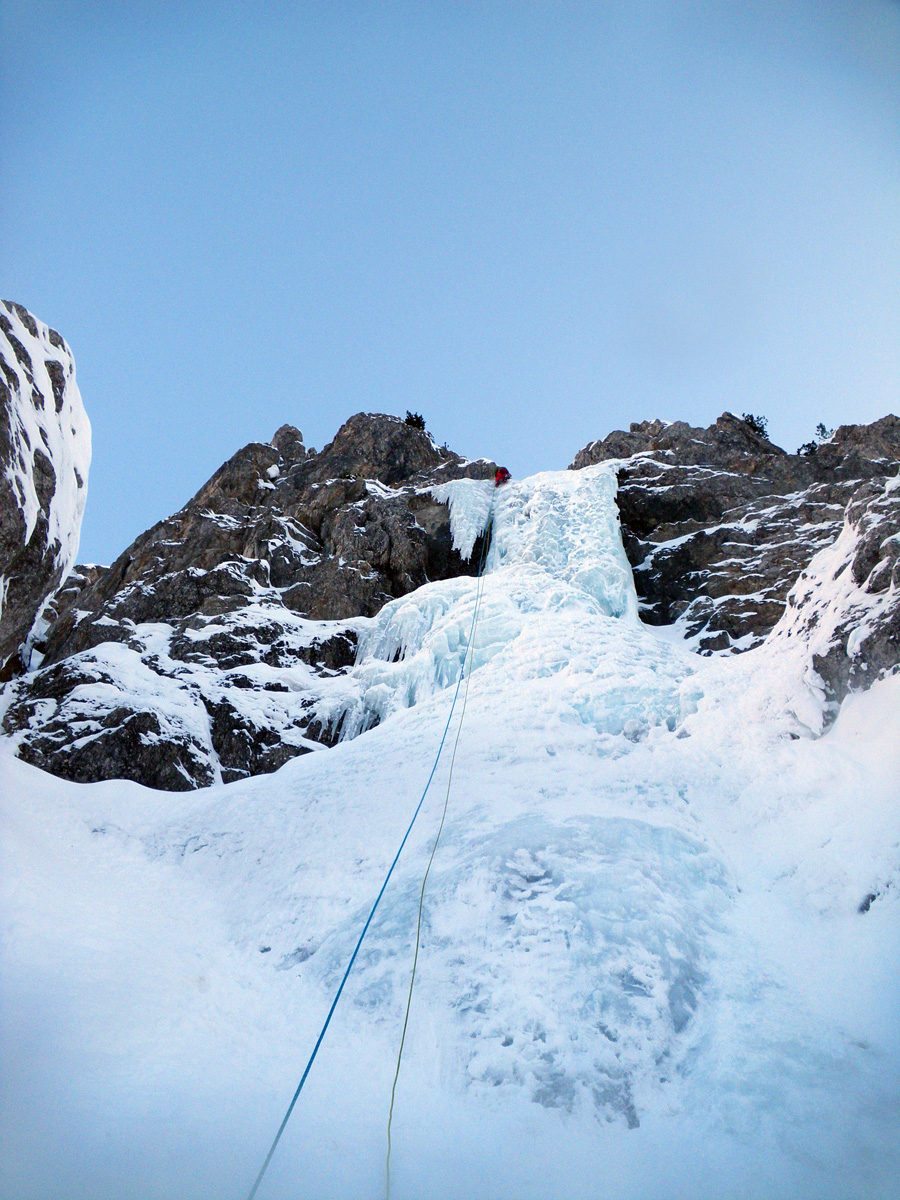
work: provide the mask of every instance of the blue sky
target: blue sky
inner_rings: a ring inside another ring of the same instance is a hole
[[[886,1],[823,2],[438,3],[152,4],[0,2],[0,294],[25,304],[68,338],[95,437],[81,558],[109,562],[140,530],[179,507],[231,452],[291,421],[319,448],[354,411],[422,412],[435,436],[463,453],[491,455],[519,475],[566,465],[583,444],[631,421],[658,416],[707,424],[725,409],[765,414],[774,440],[793,450],[819,422],[868,421],[900,407],[900,5]]]

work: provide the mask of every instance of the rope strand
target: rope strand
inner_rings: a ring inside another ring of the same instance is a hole
[[[444,826],[448,809],[453,771],[467,704],[474,651],[474,637],[483,590],[483,570],[490,530],[490,517],[481,557],[471,633],[462,668],[465,679],[463,701],[449,768],[444,804],[438,829],[422,881],[418,905],[414,954],[401,1037],[392,1085],[387,1128],[387,1144],[385,1174],[385,1200],[390,1200],[390,1169],[392,1146],[391,1134],[396,1092],[407,1032],[420,947],[424,899],[427,882]]]
[[[493,495],[484,537],[478,576],[478,587],[476,593],[476,603],[465,657],[436,756],[421,796],[400,845],[388,870],[378,894],[366,920],[299,1082],[263,1163],[246,1200],[254,1200],[316,1058],[364,939],[426,798],[441,757],[456,706],[465,673],[465,663],[472,646],[481,592],[481,581],[490,538]]]

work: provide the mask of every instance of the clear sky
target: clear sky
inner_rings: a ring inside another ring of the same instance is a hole
[[[707,0],[601,2],[201,3],[0,0],[0,295],[26,305],[68,338],[95,438],[81,560],[110,561],[145,527],[178,508],[236,448],[290,421],[318,448],[356,411],[422,412],[437,439],[466,454],[493,456],[519,475],[566,465],[583,443],[654,415],[706,424],[725,409],[766,414],[774,440],[793,450],[819,422],[868,421],[900,408],[900,8],[894,0]]]

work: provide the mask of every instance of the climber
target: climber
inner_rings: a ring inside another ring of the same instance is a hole
[[[504,467],[498,467],[495,476],[495,487],[498,487],[504,484],[510,480],[510,472]]]

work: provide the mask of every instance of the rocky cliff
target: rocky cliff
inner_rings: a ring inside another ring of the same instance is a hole
[[[480,546],[464,558],[454,544],[444,482],[493,477],[494,462],[464,460],[414,425],[383,414],[357,414],[320,453],[306,447],[300,431],[286,424],[266,443],[252,443],[233,455],[179,512],[145,532],[108,568],[76,568],[56,591],[25,649],[35,667],[7,685],[0,704],[3,732],[15,740],[20,758],[76,782],[125,777],[162,789],[183,790],[275,770],[292,756],[329,747],[339,735],[346,674],[354,662],[359,635],[385,603],[432,581],[474,572]],[[622,536],[647,624],[672,626],[700,654],[741,653],[769,638],[801,639],[834,704],[900,663],[900,421],[892,415],[867,426],[845,426],[804,454],[787,454],[745,421],[726,413],[708,429],[646,421],[592,443],[576,456],[571,469],[611,460],[617,469]],[[45,416],[34,428],[23,421],[12,459],[36,465],[8,476],[19,496],[11,517],[19,533],[10,542],[21,561],[6,654],[17,655],[39,609],[70,564],[84,490],[74,369],[64,343],[15,306],[5,306],[16,367],[6,372],[10,394]],[[69,531],[53,502],[58,492],[68,505]],[[59,430],[71,417],[72,443],[60,442]]]
[[[63,338],[18,304],[0,300],[0,679],[8,678],[23,667],[23,647],[43,605],[73,565],[77,551],[90,459],[90,430],[76,382],[73,358]]]
[[[496,467],[489,461],[470,462],[434,444],[427,433],[391,416],[360,414],[350,419],[320,454],[305,447],[300,430],[284,425],[269,443],[252,443],[233,455],[179,512],[145,532],[107,570],[78,570],[56,599],[55,620],[41,645],[42,667],[11,687],[2,729],[18,738],[21,758],[78,782],[125,777],[161,788],[180,790],[273,770],[295,755],[332,744],[339,731],[319,716],[331,682],[353,661],[360,620],[425,582],[474,571],[452,546],[448,507],[435,501],[430,489],[451,479],[492,477]]]
[[[782,619],[791,590],[819,552],[832,545],[847,526],[841,546],[851,557],[854,582],[867,596],[882,596],[879,619],[868,635],[868,650],[881,665],[897,663],[896,535],[900,525],[900,497],[893,484],[900,467],[900,419],[891,415],[869,425],[842,425],[827,441],[804,454],[787,454],[742,420],[726,412],[708,429],[657,421],[634,424],[584,448],[573,461],[574,470],[601,461],[616,460],[619,482],[618,501],[625,547],[633,567],[644,621],[657,625],[673,625],[699,652],[743,651],[761,643]],[[823,670],[838,700],[859,673],[832,666]],[[844,619],[835,618],[834,636],[845,648],[856,617],[849,611]]]

